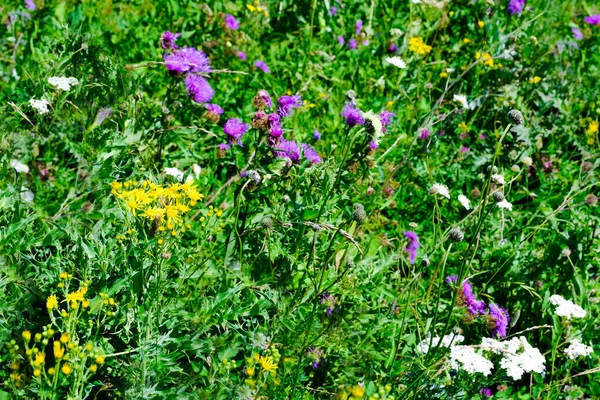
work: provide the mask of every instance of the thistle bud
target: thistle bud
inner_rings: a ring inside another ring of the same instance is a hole
[[[524,121],[523,115],[520,111],[513,109],[508,112],[508,118],[511,123],[515,125],[522,125]]]
[[[450,231],[449,236],[453,241],[458,242],[462,242],[464,239],[464,233],[458,228],[454,228]]]
[[[363,205],[359,203],[355,203],[353,206],[354,211],[353,212],[353,219],[359,224],[361,224],[365,222],[367,216]]]
[[[271,216],[266,215],[265,217],[264,215],[260,222],[261,226],[266,229],[271,229],[273,226],[273,220]]]

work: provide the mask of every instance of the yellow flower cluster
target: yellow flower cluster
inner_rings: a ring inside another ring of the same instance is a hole
[[[334,399],[337,400],[356,400],[364,398],[365,394],[364,384],[360,383],[354,386],[348,385],[342,385],[338,387],[338,390]],[[387,395],[386,398],[390,398]],[[386,394],[386,392],[383,393]]]
[[[484,53],[482,54],[478,52],[477,51],[475,56],[477,60],[482,59],[483,59],[482,63],[485,65],[492,67],[494,66],[494,61],[492,57],[489,53]]]
[[[422,55],[428,54],[432,49],[432,47],[428,45],[423,41],[422,37],[412,37],[409,41],[409,50],[417,54]]]
[[[113,182],[111,186],[113,195],[119,200],[121,205],[135,216],[142,216],[153,222],[153,229],[162,232],[168,229],[174,237],[178,232],[184,232],[183,215],[203,199],[204,195],[198,192],[193,182],[179,183],[174,183],[167,186],[163,186],[144,180],[139,183],[134,181],[120,182]]]
[[[598,121],[594,121],[590,122],[588,127],[586,131],[587,141],[588,145],[593,145],[595,141],[595,139],[599,130],[600,125]]]
[[[253,4],[246,4],[246,6],[251,12],[264,13],[265,17],[266,16],[270,15],[266,7],[261,5],[258,0],[255,0]]]
[[[531,84],[535,84],[539,83],[542,79],[542,78],[538,76],[534,76],[534,77],[529,78],[529,83]]]

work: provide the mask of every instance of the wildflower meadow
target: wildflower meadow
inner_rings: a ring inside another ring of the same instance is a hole
[[[600,214],[598,210],[600,91],[600,3],[592,0],[278,0],[211,1],[167,0],[2,0],[0,8],[0,399],[88,400],[119,399],[323,399],[349,400],[452,399],[600,399]]]

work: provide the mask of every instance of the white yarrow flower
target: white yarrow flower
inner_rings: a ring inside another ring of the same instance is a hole
[[[431,188],[430,187],[429,193],[434,195],[438,194],[449,199],[450,199],[449,188],[445,185],[437,183],[434,183]]]
[[[559,316],[563,316],[569,320],[572,318],[584,318],[586,315],[586,311],[582,308],[571,301],[565,299],[559,295],[552,295],[549,299],[550,303],[557,306],[555,314]]]
[[[453,97],[454,101],[456,101],[459,103],[463,106],[463,108],[467,109],[469,108],[467,99],[465,95],[454,95]]]
[[[29,173],[30,171],[29,167],[25,164],[15,159],[12,159],[10,162],[10,166],[15,169],[16,172],[21,173]]]
[[[396,28],[392,28],[390,31],[390,34],[393,36],[401,36],[403,33],[400,29]]]
[[[545,369],[545,359],[538,349],[531,346],[525,337],[520,337],[505,341],[500,341],[483,337],[481,346],[484,350],[491,351],[496,354],[504,354],[500,365],[513,380],[520,379],[525,372],[529,373],[531,372],[542,373]]]
[[[470,210],[470,202],[468,198],[465,195],[461,194],[458,196],[458,200],[463,206],[466,210]]]
[[[490,375],[493,368],[493,363],[481,355],[475,352],[475,349],[470,346],[452,346],[450,354],[452,368],[457,369],[462,369],[471,374],[479,372],[486,376]]]
[[[402,60],[402,58],[398,56],[393,56],[395,57],[386,57],[385,60],[388,63],[393,65],[398,68],[403,69],[407,68],[406,67],[406,63]]]
[[[569,358],[573,360],[581,356],[585,357],[593,353],[593,348],[582,343],[578,339],[574,339],[570,341],[570,346],[564,350]]]
[[[508,209],[506,210],[512,211],[512,203],[509,202],[505,199],[497,203],[495,204],[497,204],[499,208],[504,209]]]
[[[43,115],[44,114],[48,113],[49,111],[48,107],[49,105],[48,101],[44,99],[37,100],[33,98],[32,97],[29,101],[30,106],[38,111],[38,113]]]
[[[22,200],[27,203],[32,203],[34,199],[34,193],[26,187],[22,186],[20,195]]]
[[[501,185],[505,185],[506,183],[503,175],[501,174],[493,174],[492,177],[492,179],[496,184]]]
[[[184,173],[180,170],[177,168],[165,168],[165,174],[171,176],[175,178],[180,182],[183,180]]]
[[[60,90],[67,91],[71,89],[71,87],[77,85],[79,82],[76,78],[72,77],[52,77],[48,79],[48,83]]]
[[[420,342],[417,346],[417,351],[422,354],[425,354],[429,352],[430,346],[434,348],[437,347],[440,342],[440,337],[436,336],[432,338],[427,338]],[[448,348],[464,341],[464,336],[457,334],[449,334],[444,336],[441,340],[440,346]]]

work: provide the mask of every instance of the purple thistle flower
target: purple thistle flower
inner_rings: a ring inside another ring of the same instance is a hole
[[[584,22],[585,22],[591,25],[599,25],[600,27],[600,14],[595,14],[584,18]]]
[[[476,316],[479,314],[485,314],[485,302],[480,300],[476,300],[476,296],[473,292],[473,288],[471,284],[468,280],[465,280],[462,285],[462,293],[464,298],[465,304],[468,310],[472,315]]]
[[[388,48],[388,52],[393,53],[397,51],[398,50],[398,46],[396,44],[392,43]]]
[[[300,159],[300,150],[298,144],[294,141],[288,141],[283,139],[274,147],[276,148],[275,153],[278,158],[286,158],[294,163],[298,163]]]
[[[254,63],[254,65],[255,67],[261,70],[266,73],[270,73],[270,69],[266,63],[262,60],[259,60]]]
[[[302,149],[304,157],[311,163],[313,164],[317,164],[321,162],[322,161],[320,157],[316,151],[307,144],[301,144]]]
[[[520,14],[525,6],[526,0],[510,0],[508,6],[508,11],[512,14]]]
[[[271,109],[273,105],[273,103],[269,94],[268,91],[267,91],[263,89],[258,91],[257,96],[259,99],[263,101],[268,109]]]
[[[283,131],[281,125],[280,118],[279,114],[275,113],[271,113],[273,114],[269,114],[268,118],[269,128],[269,133],[271,137],[276,138],[280,137],[283,135]]]
[[[348,45],[350,49],[356,49],[357,47],[357,42],[353,37],[351,40],[350,38]]]
[[[391,118],[395,117],[395,114],[389,111],[385,110],[384,110],[380,112],[378,116],[382,124],[382,131],[386,133],[387,126],[389,126],[391,122]]]
[[[214,95],[214,91],[205,78],[201,76],[192,74],[187,74],[185,79],[185,83],[187,90],[189,94],[195,102],[201,103],[205,103],[210,101]]]
[[[430,136],[430,131],[427,129],[422,129],[419,138],[420,140],[424,140]]]
[[[26,8],[33,11],[34,9],[35,11],[37,7],[33,0],[25,0],[25,2]]]
[[[344,45],[345,44],[345,40],[343,36],[339,35],[337,38],[338,42],[340,45]]]
[[[582,40],[584,36],[580,29],[576,28],[571,28],[574,39],[578,40]]]
[[[180,49],[178,48],[180,47],[176,45],[176,41],[181,35],[181,33],[172,33],[169,31],[165,31],[161,36],[160,40],[161,44],[161,47],[166,50]]]
[[[369,143],[369,147],[371,151],[373,151],[379,147],[379,146],[375,141],[371,140]]]
[[[204,107],[209,111],[215,114],[222,115],[224,111],[220,106],[216,104],[211,104],[209,103],[204,105]]]
[[[340,115],[345,118],[345,123],[349,126],[360,125],[364,124],[364,119],[361,114],[360,110],[350,103],[347,103],[343,109]]]
[[[492,331],[492,335],[502,338],[506,337],[509,323],[510,319],[507,310],[498,306],[492,303],[489,305],[490,315],[495,321],[495,327]]]
[[[492,397],[492,393],[490,388],[484,388],[480,390],[480,394],[481,394],[486,397]]]
[[[337,14],[337,8],[334,6],[332,6],[329,11],[329,13],[332,17],[333,16]]]
[[[164,60],[168,70],[180,73],[192,72],[193,73],[207,73],[211,72],[210,62],[205,53],[194,48],[185,48],[183,49],[164,56]]]
[[[238,51],[236,54],[238,58],[239,58],[244,61],[248,58],[247,57],[245,53],[241,51]]]
[[[456,283],[458,279],[458,276],[456,275],[450,275],[445,278],[445,282],[449,284]]]
[[[230,148],[231,146],[230,144],[226,143],[222,143],[218,145],[218,148],[221,150],[226,150]]]
[[[235,143],[241,146],[241,138],[248,130],[249,126],[241,120],[237,118],[231,118],[227,120],[224,126],[224,132],[230,136],[229,142],[230,144]]]
[[[408,244],[405,249],[409,254],[410,258],[410,263],[414,265],[417,255],[417,250],[420,246],[418,235],[413,231],[403,231],[403,235],[408,239]]]
[[[363,24],[362,20],[357,20],[355,24],[355,31],[356,35],[359,35],[362,29],[363,25]]]
[[[237,30],[239,28],[240,24],[239,22],[233,15],[227,14],[225,17],[225,26],[229,29],[233,30]]]
[[[320,132],[319,131],[315,129],[313,135],[313,139],[317,140],[321,139],[321,135],[322,136]]]
[[[280,116],[283,117],[289,116],[292,110],[301,106],[302,104],[301,96],[297,95],[292,96],[284,95],[279,98],[278,101],[279,106],[277,111]]]

